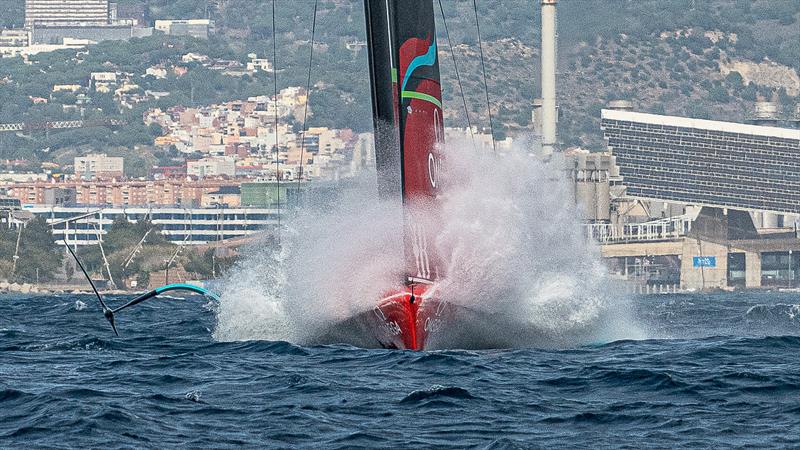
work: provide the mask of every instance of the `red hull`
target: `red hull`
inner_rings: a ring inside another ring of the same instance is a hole
[[[382,347],[413,350],[425,350],[426,346],[441,327],[443,322],[446,304],[436,298],[436,287],[431,285],[418,284],[406,287],[398,292],[392,293],[383,298],[374,309],[370,318],[368,326]]]

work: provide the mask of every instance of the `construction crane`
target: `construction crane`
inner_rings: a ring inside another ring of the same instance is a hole
[[[62,129],[94,127],[113,126],[121,126],[126,124],[126,121],[119,119],[100,119],[96,120],[82,120],[60,121],[38,122],[32,122],[12,123],[0,124],[0,133],[5,132],[22,132],[39,130]]]
[[[131,252],[127,258],[123,265],[123,271],[125,271],[134,259],[142,249],[147,237],[153,230],[151,227],[145,234]]]

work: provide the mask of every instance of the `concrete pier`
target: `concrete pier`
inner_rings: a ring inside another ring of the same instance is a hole
[[[693,224],[691,232],[685,236],[657,241],[608,243],[601,246],[601,255],[613,266],[619,267],[620,275],[627,278],[638,275],[642,278],[640,282],[648,284],[644,292],[659,292],[658,286],[668,281],[645,279],[649,273],[637,274],[630,270],[630,260],[639,261],[637,268],[653,268],[660,259],[668,269],[670,260],[674,262],[674,269],[680,272],[674,276],[683,290],[708,290],[738,288],[785,287],[794,287],[800,271],[800,241],[794,233],[772,234],[765,236],[758,235],[746,213],[705,207]]]

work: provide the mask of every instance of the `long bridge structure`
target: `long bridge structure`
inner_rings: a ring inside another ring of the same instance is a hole
[[[60,129],[111,126],[121,126],[126,124],[127,122],[121,119],[101,119],[97,120],[74,120],[58,121],[36,122],[5,123],[0,125],[0,133],[7,132],[22,132],[39,130]]]

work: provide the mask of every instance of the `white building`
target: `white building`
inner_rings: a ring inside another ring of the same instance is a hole
[[[105,154],[92,154],[81,157],[74,157],[74,171],[77,178],[89,179],[122,177],[124,172],[124,158],[120,157],[109,157]]]
[[[148,67],[145,71],[145,75],[149,75],[154,77],[158,79],[163,79],[167,78],[168,71],[165,67],[156,65],[158,66],[154,66]]]
[[[25,28],[31,28],[38,25],[56,26],[61,25],[105,25],[109,23],[110,15],[109,0],[25,0]]]
[[[116,83],[117,79],[117,76],[115,72],[92,72],[90,75],[90,79],[95,82]]]
[[[196,53],[190,53],[192,52],[186,54],[181,57],[181,61],[185,63],[197,62],[201,63],[205,63],[210,61],[209,57],[205,55]]]
[[[195,245],[248,236],[276,226],[281,210],[254,208],[225,208],[199,209],[134,207],[122,208],[71,207],[49,206],[36,206],[25,208],[35,216],[44,218],[52,227],[54,241],[61,245],[67,243],[72,246],[95,245],[107,234],[115,219],[124,218],[129,221],[149,220],[161,229],[161,233],[167,240],[179,245]]]
[[[252,72],[262,71],[267,72],[273,72],[273,67],[271,63],[268,59],[264,58],[258,58],[256,53],[249,53],[248,56],[249,60],[246,65],[247,71]]]
[[[85,47],[96,42],[90,40],[82,39],[64,38],[61,44],[38,44],[19,46],[5,46],[0,42],[0,57],[15,57],[20,56],[25,60],[26,64],[31,64],[28,58],[33,55],[67,49],[80,49]],[[4,43],[14,43],[12,40],[8,40]]]
[[[199,160],[187,162],[187,174],[190,176],[194,176],[200,178],[209,177],[224,176],[235,177],[235,162],[234,158],[220,157],[218,158],[204,158]]]
[[[214,20],[204,19],[188,19],[184,20],[155,20],[155,29],[168,35],[185,36],[189,36],[197,38],[205,39],[214,32],[215,24]]]
[[[9,172],[7,173],[0,173],[0,183],[28,183],[38,181],[46,181],[48,177],[46,173],[19,173]]]
[[[57,84],[53,85],[52,92],[69,92],[74,93],[78,91],[84,87],[78,84]]]
[[[0,30],[0,47],[25,47],[29,45],[30,41],[30,33],[26,30],[12,30]]]

